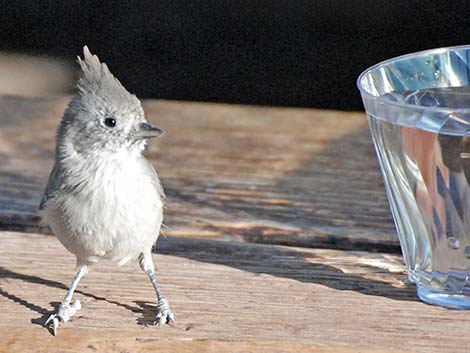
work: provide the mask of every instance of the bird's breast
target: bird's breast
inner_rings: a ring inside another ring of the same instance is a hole
[[[90,256],[107,257],[120,261],[127,257],[134,257],[146,247],[151,246],[158,236],[162,219],[163,204],[157,187],[158,179],[147,171],[147,166],[137,159],[111,159],[88,165],[88,172],[86,178],[79,178],[69,194],[61,197],[59,210],[62,218],[66,220],[69,233],[61,236],[73,238],[65,240],[73,243],[72,247],[76,247],[77,252],[86,253]]]

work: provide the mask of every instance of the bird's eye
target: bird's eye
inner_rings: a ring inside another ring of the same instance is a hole
[[[105,125],[109,127],[115,127],[116,125],[116,119],[112,118],[106,118],[104,121]]]

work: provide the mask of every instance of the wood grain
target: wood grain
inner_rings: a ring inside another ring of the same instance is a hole
[[[398,245],[379,170],[363,114],[305,109],[269,108],[200,103],[157,101],[146,101],[144,106],[149,120],[167,131],[165,137],[150,144],[148,154],[161,176],[168,198],[165,222],[168,227],[165,234],[177,236],[231,239],[256,242],[314,247],[333,247],[345,249],[368,249],[398,252]],[[37,207],[53,160],[54,133],[69,98],[29,99],[0,96],[0,228],[9,230],[38,231]]]
[[[209,352],[360,352],[468,352],[470,317],[467,312],[429,306],[416,300],[413,285],[408,284],[400,256],[365,252],[303,248],[226,242],[216,240],[169,238],[159,242],[159,252],[154,256],[157,266],[157,275],[176,315],[176,326],[157,328],[151,325],[156,303],[151,285],[135,263],[121,269],[108,264],[96,265],[81,282],[75,297],[82,301],[83,308],[70,322],[60,328],[59,335],[54,338],[41,324],[50,312],[62,298],[73,275],[74,261],[54,237],[35,234],[0,232],[0,317],[0,352],[71,352],[75,351],[120,352],[150,351]]]
[[[215,339],[179,339],[177,335],[161,337],[157,334],[144,333],[140,330],[100,330],[98,336],[96,330],[79,329],[68,331],[57,337],[45,337],[39,328],[29,328],[5,327],[5,331],[0,333],[0,342],[6,342],[0,345],[0,353],[21,353],[26,352],[49,353],[78,352],[98,352],[102,353],[113,352],[130,352],[189,353],[222,353],[226,352],[235,353],[295,353],[403,353],[412,351],[392,350],[385,348],[367,348],[363,347],[357,348],[341,346],[329,346],[290,342],[267,342]]]

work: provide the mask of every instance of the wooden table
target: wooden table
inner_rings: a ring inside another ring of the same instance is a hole
[[[98,265],[82,281],[76,294],[83,304],[82,310],[53,337],[41,324],[63,297],[73,275],[74,259],[47,230],[38,228],[37,207],[52,163],[55,130],[68,98],[30,99],[0,96],[0,351],[11,352],[156,352],[468,352],[470,345],[470,314],[426,305],[417,300],[414,286],[408,283],[364,114],[316,110],[252,107],[147,100],[144,105],[149,120],[166,130],[166,137],[150,144],[147,154],[159,172],[168,197],[165,222],[167,226],[154,254],[159,278],[176,315],[176,326],[157,328],[151,325],[156,304],[151,285],[135,263],[120,269],[108,264]]]

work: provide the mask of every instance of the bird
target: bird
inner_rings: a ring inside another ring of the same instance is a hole
[[[147,274],[154,288],[158,301],[154,324],[174,324],[174,316],[156,278],[151,252],[158,238],[162,224],[165,194],[156,171],[143,155],[148,140],[163,135],[163,130],[147,122],[140,100],[134,95],[129,93],[104,63],[85,46],[82,59],[79,55],[80,74],[76,85],[77,91],[65,110],[56,135],[55,161],[42,199],[39,206],[43,224],[48,225],[63,246],[76,257],[76,274],[58,310],[49,316],[43,326],[51,327],[55,337],[60,322],[65,323],[82,307],[78,298],[72,302],[72,298],[79,282],[88,272],[90,266],[105,260],[121,266],[131,261],[138,261],[142,270]]]

